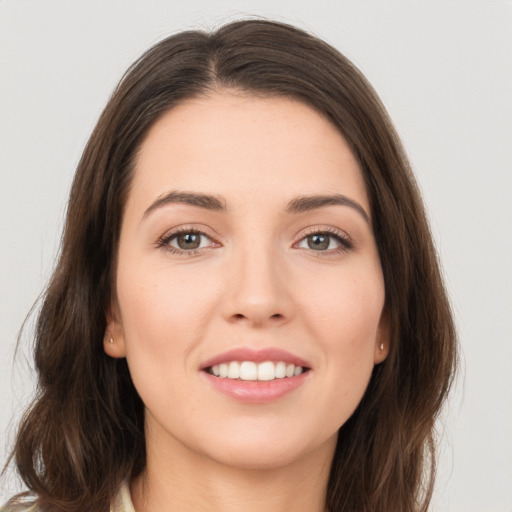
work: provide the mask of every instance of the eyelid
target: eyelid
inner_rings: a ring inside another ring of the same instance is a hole
[[[154,244],[155,248],[162,248],[174,254],[191,256],[212,248],[219,247],[223,245],[207,226],[194,224],[182,225],[167,230],[163,235],[158,238]],[[295,236],[296,241],[294,242],[292,247],[302,249],[309,252],[316,253],[315,256],[327,256],[336,254],[347,251],[354,248],[354,243],[350,236],[344,231],[330,225],[315,225],[306,227]],[[211,242],[209,246],[196,249],[184,250],[171,246],[170,241],[175,237],[183,233],[194,233],[208,238]],[[320,250],[301,248],[297,246],[306,238],[315,234],[324,234],[335,238],[339,241],[340,246],[334,249]]]
[[[317,253],[318,256],[325,255],[333,254],[349,250],[354,248],[354,243],[351,237],[344,231],[329,225],[314,225],[303,229],[303,230],[296,235],[296,241],[293,245],[294,248],[299,248],[297,245],[309,236],[317,234],[325,234],[337,238],[342,246],[335,249],[331,249],[322,251],[316,251],[310,248],[309,251]]]
[[[211,233],[212,230],[203,225],[191,224],[189,225],[181,225],[166,231],[163,235],[158,238],[154,244],[155,248],[162,248],[172,253],[180,255],[193,255],[213,247],[219,247],[223,244],[219,242],[217,237]],[[199,249],[184,250],[171,246],[170,241],[177,236],[185,233],[192,233],[204,236],[210,240],[211,244],[207,247],[197,248]]]

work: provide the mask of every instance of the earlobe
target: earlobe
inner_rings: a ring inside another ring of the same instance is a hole
[[[378,364],[383,362],[387,357],[389,352],[390,344],[390,332],[388,318],[387,314],[383,311],[380,321],[378,329],[378,333],[375,346],[374,364]]]
[[[374,361],[375,364],[379,364],[385,360],[389,352],[389,342],[380,342],[376,344],[375,352]]]
[[[118,309],[116,305],[112,305],[107,315],[107,325],[104,336],[103,344],[105,353],[111,357],[116,358],[122,358],[126,356],[124,333],[119,317]]]
[[[104,349],[105,353],[111,357],[116,358],[122,358],[126,356],[124,344],[124,339],[120,338],[115,338],[106,332],[104,340]]]

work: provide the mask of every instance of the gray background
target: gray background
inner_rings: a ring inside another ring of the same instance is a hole
[[[152,44],[171,33],[186,28],[213,28],[224,22],[254,14],[294,23],[326,39],[355,61],[380,93],[403,139],[425,197],[458,324],[463,354],[459,383],[438,430],[442,439],[440,465],[433,510],[456,512],[512,512],[512,215],[511,208],[512,176],[511,0],[444,0],[240,1],[2,0],[0,8],[0,461],[5,460],[16,419],[29,399],[33,385],[29,347],[32,322],[28,322],[16,363],[12,359],[18,330],[50,274],[59,243],[67,193],[80,153],[113,87],[129,64]],[[18,487],[10,472],[0,482],[0,503]]]

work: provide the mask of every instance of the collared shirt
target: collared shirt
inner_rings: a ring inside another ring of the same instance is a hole
[[[111,503],[110,512],[135,512],[131,498],[129,487],[127,482],[123,482]],[[40,510],[37,505],[15,504],[10,505],[8,504],[0,508],[0,512],[39,512]]]
[[[113,500],[111,505],[110,512],[135,512],[135,510],[132,502],[128,482],[124,481],[119,490]]]

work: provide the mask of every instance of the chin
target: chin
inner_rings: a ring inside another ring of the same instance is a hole
[[[259,443],[250,447],[246,447],[235,450],[231,453],[227,453],[223,454],[222,459],[217,461],[226,466],[235,467],[244,470],[269,470],[278,469],[292,464],[297,460],[301,459],[301,452],[293,449],[282,449],[278,450],[265,445],[265,443]]]
[[[336,446],[337,434],[332,436],[325,440],[316,439],[307,443],[298,436],[294,436],[289,433],[282,433],[282,435],[265,435],[250,439],[237,436],[229,440],[219,441],[218,445],[223,447],[222,451],[210,454],[211,458],[220,464],[245,470],[274,470],[300,463],[320,452],[332,455]]]

